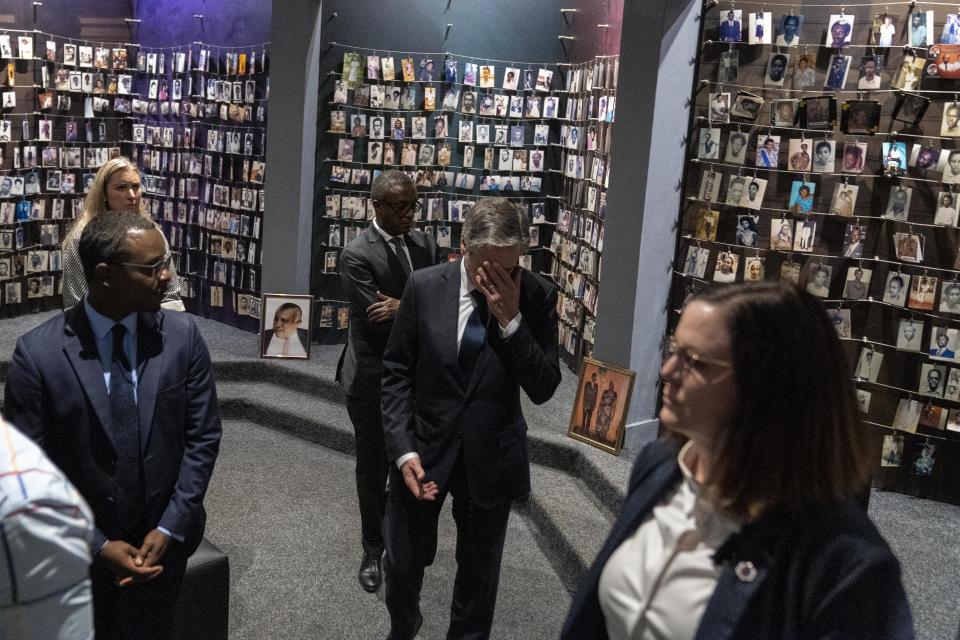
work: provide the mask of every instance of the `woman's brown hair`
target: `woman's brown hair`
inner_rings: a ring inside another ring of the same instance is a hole
[[[720,435],[711,465],[710,484],[723,510],[749,520],[770,509],[801,512],[810,506],[841,502],[855,497],[867,489],[873,466],[869,458],[869,435],[859,416],[850,371],[833,324],[820,302],[809,294],[783,282],[735,285],[714,289],[698,296],[695,300],[718,307],[730,336],[736,382],[740,400],[738,415]]]

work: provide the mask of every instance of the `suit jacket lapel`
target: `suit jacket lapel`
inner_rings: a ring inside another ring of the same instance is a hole
[[[111,442],[115,447],[115,441],[112,426],[112,416],[108,392],[104,380],[104,374],[93,333],[81,302],[65,312],[66,318],[64,328],[64,351],[99,421]]]
[[[406,243],[410,253],[412,265],[414,270],[431,266],[434,262],[433,257],[423,241],[424,235],[411,232],[406,235]]]
[[[163,349],[164,337],[161,330],[158,314],[141,313],[138,328],[137,367],[138,374],[137,399],[140,421],[140,435],[141,455],[145,452],[150,439],[157,396],[160,374],[163,369]]]
[[[386,266],[376,275],[381,280],[380,284],[382,289],[389,289],[386,285],[391,280],[396,286],[396,291],[402,292],[406,283],[406,277],[393,247],[389,246],[371,223],[364,232],[372,254],[378,262],[382,262]]]
[[[455,370],[459,370],[458,357],[458,334],[460,277],[460,266],[459,261],[450,263],[444,267],[440,280],[440,289],[437,293],[437,300],[441,301],[437,319],[436,329],[442,341],[449,346],[440,350]],[[461,379],[461,386],[467,386]]]

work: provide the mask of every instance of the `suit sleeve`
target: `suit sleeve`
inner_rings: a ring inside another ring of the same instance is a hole
[[[218,452],[222,429],[209,353],[195,325],[190,322],[191,332],[190,362],[185,389],[186,403],[184,433],[185,443],[176,488],[159,522],[158,526],[182,537],[188,533],[197,512],[201,507],[212,473]]]
[[[552,287],[540,307],[528,313],[524,313],[518,329],[508,338],[498,342],[497,351],[504,356],[503,361],[505,365],[517,379],[521,387],[535,404],[542,404],[552,397],[560,381],[558,334],[558,318],[556,306],[558,296],[556,287]]]
[[[6,419],[39,446],[44,449],[43,410],[43,397],[40,373],[37,369],[22,338],[17,341],[5,385],[5,394],[3,412]]]
[[[901,582],[899,564],[890,551],[880,552],[874,549],[861,549],[865,543],[851,539],[845,540],[841,537],[818,557],[818,561],[809,573],[819,578],[814,607],[810,615],[810,630],[804,636],[816,640],[911,640],[916,637],[909,606]]]
[[[355,308],[364,312],[372,304],[378,301],[376,294],[379,288],[369,263],[353,251],[344,250],[341,254],[341,279],[342,285],[348,296],[350,302]]]
[[[413,428],[414,402],[413,394],[418,362],[417,310],[416,305],[416,278],[412,277],[407,282],[383,358],[383,373],[381,389],[382,409],[382,420],[388,457],[392,461],[404,454],[417,451]]]

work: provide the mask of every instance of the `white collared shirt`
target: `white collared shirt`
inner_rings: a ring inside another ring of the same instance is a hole
[[[375,230],[385,241],[391,250],[396,251],[395,245],[391,244],[392,239],[396,237],[400,237],[404,240],[403,245],[403,250],[405,253],[409,264],[412,269],[412,259],[410,255],[409,248],[406,243],[405,235],[397,236],[391,235],[382,229],[377,223],[375,217],[372,222],[372,225]]]
[[[692,443],[687,443],[678,454],[678,461],[683,477],[676,487],[629,538],[618,547],[607,561],[600,576],[598,597],[604,615],[607,632],[611,640],[685,640],[694,638],[707,605],[717,585],[721,570],[713,561],[713,554],[740,526],[717,512],[702,494],[702,488],[693,477],[684,460]]]
[[[299,334],[296,330],[292,330],[290,337],[286,339],[279,337],[275,331],[268,345],[265,355],[274,356],[280,355],[297,356],[306,357],[306,351],[299,338]],[[288,344],[288,352],[283,355],[283,346],[286,341]]]

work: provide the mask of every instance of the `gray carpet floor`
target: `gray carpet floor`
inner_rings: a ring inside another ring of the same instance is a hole
[[[242,421],[225,423],[221,453],[206,502],[209,515],[207,536],[231,557],[231,640],[296,639],[364,639],[385,637],[390,626],[381,591],[376,596],[362,592],[355,577],[359,561],[359,520],[356,509],[352,457],[302,441],[284,433]],[[522,518],[514,512],[509,523],[493,637],[527,639],[556,638],[571,598],[537,547]],[[427,572],[421,599],[425,621],[420,636],[426,640],[445,637],[453,578],[455,533],[448,501],[441,516],[440,541],[436,562]]]

